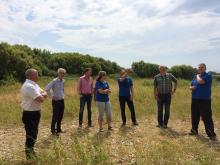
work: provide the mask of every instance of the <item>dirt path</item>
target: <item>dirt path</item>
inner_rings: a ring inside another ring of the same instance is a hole
[[[66,132],[60,135],[62,142],[68,144],[69,141],[74,134],[77,136],[81,133],[86,134],[95,138],[103,138],[106,142],[106,144],[109,144],[112,150],[112,157],[116,160],[112,161],[118,164],[122,164],[127,161],[132,162],[135,157],[136,153],[132,151],[132,147],[133,147],[137,144],[141,144],[145,145],[149,141],[154,140],[156,146],[158,141],[154,139],[160,140],[167,139],[174,140],[180,137],[184,137],[188,138],[187,134],[191,124],[187,121],[179,121],[181,120],[170,121],[168,129],[160,129],[155,127],[156,120],[152,119],[139,120],[139,126],[134,127],[129,123],[127,123],[127,127],[121,128],[119,122],[113,123],[114,130],[110,133],[106,131],[99,137],[98,131],[98,127],[96,123],[93,127],[88,129],[84,127],[82,130],[78,130],[77,126],[77,122],[64,122],[63,127]],[[24,149],[24,130],[22,126],[16,126],[15,124],[16,129],[12,128],[12,127],[0,129],[0,160],[3,160],[7,158],[7,160],[18,161],[25,160]],[[38,139],[36,145],[36,150],[38,151],[47,145],[48,142],[51,137],[49,126],[47,123],[40,123]],[[120,149],[116,150],[120,145],[129,146],[131,147],[131,151],[129,155],[125,155],[122,159],[117,157],[119,150]],[[215,123],[218,137],[220,137],[219,124]],[[204,143],[210,143],[208,139],[207,139],[202,136]],[[199,131],[205,137],[204,128]],[[220,144],[217,144],[215,147],[220,150]]]

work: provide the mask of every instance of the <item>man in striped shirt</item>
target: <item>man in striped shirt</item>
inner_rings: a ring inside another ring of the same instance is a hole
[[[58,73],[58,77],[54,79],[46,86],[45,90],[48,94],[49,97],[52,98],[52,102],[53,112],[51,124],[51,133],[54,135],[58,135],[63,132],[61,128],[61,122],[63,117],[64,111],[64,76],[66,72],[66,70],[62,68],[59,68],[57,72]],[[51,92],[52,89],[52,94]]]
[[[92,69],[90,68],[86,68],[84,72],[83,76],[81,76],[78,82],[77,90],[80,97],[80,103],[79,120],[79,128],[83,127],[82,126],[83,120],[83,114],[85,105],[87,102],[88,118],[88,127],[91,127],[92,125],[91,117],[92,113],[91,110],[91,106],[93,90],[93,78],[91,77],[92,73]]]
[[[165,66],[159,66],[159,69],[160,73],[154,77],[154,94],[156,101],[157,99],[158,111],[158,123],[157,127],[160,127],[167,128],[170,112],[171,96],[175,93],[177,86],[177,80],[171,73],[167,73],[166,68]],[[163,106],[165,106],[165,112],[163,115]],[[173,81],[174,83],[174,89],[173,86]]]

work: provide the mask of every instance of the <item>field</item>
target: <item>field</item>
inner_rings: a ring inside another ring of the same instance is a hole
[[[90,128],[86,128],[87,123],[86,118],[87,116],[86,109],[84,115],[84,123],[82,131],[78,129],[79,98],[76,90],[77,78],[66,77],[65,90],[66,95],[65,102],[65,112],[62,129],[66,131],[57,138],[50,135],[51,103],[49,99],[42,105],[42,114],[38,139],[36,145],[37,157],[31,162],[34,164],[101,164],[193,164],[220,164],[220,141],[211,142],[206,136],[203,123],[200,122],[199,137],[192,137],[187,135],[191,127],[190,110],[191,94],[188,88],[190,81],[180,80],[177,90],[172,99],[171,114],[168,129],[161,129],[156,127],[156,103],[153,96],[152,79],[134,79],[135,94],[134,99],[135,107],[139,126],[135,127],[131,125],[129,110],[126,108],[127,120],[127,126],[121,129],[121,122],[118,98],[118,89],[116,80],[110,77],[109,81],[112,91],[110,98],[112,107],[113,121],[113,132],[106,131],[107,125],[104,126],[104,133],[98,133],[97,114],[97,109],[95,103],[93,103],[92,112],[93,123],[94,127]],[[0,86],[0,164],[29,164],[25,161],[24,148],[24,132],[23,125],[21,121],[20,96],[19,90],[22,84],[16,83],[16,84],[5,86]],[[220,137],[220,83],[213,81],[212,105],[215,128],[218,137]],[[47,77],[42,77],[39,81],[40,86],[43,87],[52,79]]]

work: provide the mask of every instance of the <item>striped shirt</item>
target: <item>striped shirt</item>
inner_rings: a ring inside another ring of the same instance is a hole
[[[177,79],[170,73],[167,73],[164,75],[159,74],[154,77],[154,87],[157,88],[158,93],[161,94],[167,94],[172,92],[172,82],[177,83]]]
[[[87,78],[84,74],[83,76],[81,76],[78,82],[77,90],[79,95],[84,95],[82,94],[89,95],[93,93],[93,81],[92,77]]]
[[[46,87],[45,90],[50,98],[51,96],[52,98],[52,99],[56,100],[60,100],[64,99],[64,82],[63,78],[62,80],[58,78],[53,79]],[[51,94],[51,90],[52,88],[52,92]]]

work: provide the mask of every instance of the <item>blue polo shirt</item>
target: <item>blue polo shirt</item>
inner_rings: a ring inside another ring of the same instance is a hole
[[[96,91],[96,101],[104,102],[108,102],[109,101],[109,97],[108,94],[102,94],[98,92],[98,89],[109,89],[109,86],[107,82],[104,82],[96,81],[95,89]]]
[[[121,82],[119,77],[118,80],[119,92],[119,96],[131,96],[131,88],[133,85],[132,79],[129,77],[127,77],[122,81]]]
[[[212,78],[211,74],[207,74],[209,73],[206,73],[206,72],[201,75],[201,79],[205,81],[205,84],[199,84],[196,79],[196,75],[194,78],[191,83],[192,86],[196,86],[196,88],[193,92],[192,90],[192,99],[211,99],[211,92]]]

